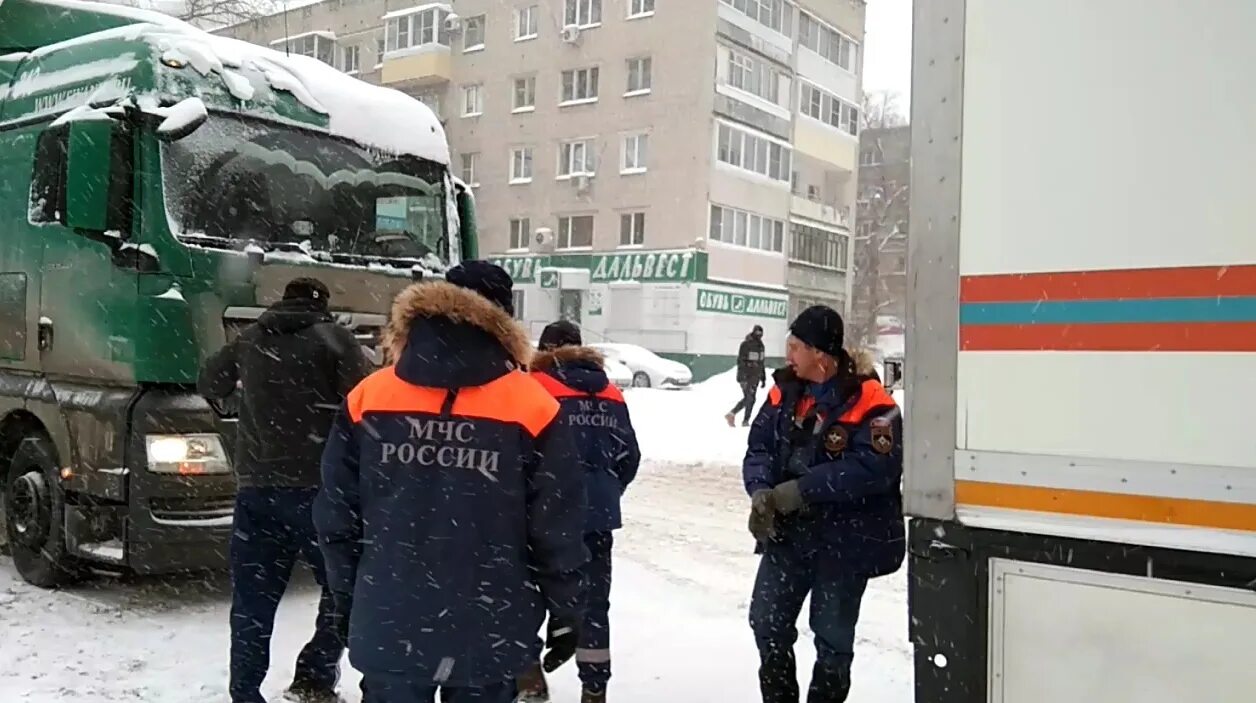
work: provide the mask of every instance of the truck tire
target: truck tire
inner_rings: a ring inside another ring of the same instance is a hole
[[[15,567],[25,581],[42,588],[54,588],[69,584],[81,578],[83,572],[67,551],[64,533],[64,495],[60,487],[55,448],[45,436],[27,436],[19,446],[6,472],[5,479],[4,504],[6,537]]]

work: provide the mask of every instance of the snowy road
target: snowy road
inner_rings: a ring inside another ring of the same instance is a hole
[[[616,700],[691,703],[749,703],[755,700],[755,653],[745,615],[756,562],[745,528],[746,503],[735,469],[651,462],[644,466],[625,503],[626,527],[617,534],[613,614]],[[68,592],[45,592],[22,584],[5,558],[0,561],[0,701],[31,703],[144,701],[154,703],[216,703],[226,700],[227,615],[230,597],[225,579],[115,581],[103,578]],[[853,702],[908,703],[911,699],[910,655],[906,639],[905,585],[901,574],[874,582],[867,595],[860,624]],[[276,699],[291,675],[294,656],[309,635],[318,591],[307,578],[300,578],[280,609],[271,675],[265,691]],[[573,701],[578,697],[573,667],[568,666],[555,681],[555,701]],[[348,699],[356,702],[356,675],[347,671],[344,683]],[[810,662],[812,651],[808,640],[799,646],[801,662]]]

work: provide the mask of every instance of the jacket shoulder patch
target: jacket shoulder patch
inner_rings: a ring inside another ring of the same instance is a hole
[[[847,430],[839,424],[834,424],[825,432],[824,439],[824,446],[826,451],[831,454],[837,454],[843,452],[849,444],[849,435]]]
[[[889,454],[892,450],[894,446],[894,435],[892,422],[888,418],[882,417],[877,417],[870,421],[871,440],[872,448],[877,452],[881,454]]]

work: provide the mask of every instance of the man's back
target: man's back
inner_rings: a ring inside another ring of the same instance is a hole
[[[319,464],[327,433],[344,396],[367,372],[366,360],[351,332],[337,324],[323,307],[303,298],[278,301],[236,339],[208,361],[200,379],[201,392],[208,397],[221,398],[230,394],[239,379],[240,414],[235,459],[236,471],[242,486],[255,485],[309,487],[319,485]]]

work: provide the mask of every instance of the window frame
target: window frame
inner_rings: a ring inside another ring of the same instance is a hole
[[[485,14],[481,14],[475,16],[464,18],[462,22],[462,36],[463,42],[462,53],[473,53],[485,50],[486,45],[487,27],[487,18]],[[467,44],[470,33],[470,29],[473,23],[478,24],[479,30],[479,42],[475,44]]]
[[[460,155],[459,172],[459,176],[464,183],[469,187],[476,188],[480,186],[478,179],[478,166],[479,152],[465,152]]]
[[[538,19],[539,9],[539,5],[535,4],[516,8],[515,13],[515,25],[514,42],[530,41],[539,37],[539,23]],[[523,30],[531,28],[529,33],[523,33]],[[529,22],[524,22],[525,16]]]
[[[354,75],[361,73],[361,63],[360,59],[361,53],[361,45],[354,44],[340,47],[341,70],[348,75]],[[350,62],[347,58],[352,55],[352,68],[349,67]]]
[[[630,57],[626,60],[627,86],[623,97],[635,97],[651,94],[653,85],[652,80],[652,55],[647,55]],[[636,70],[636,75],[639,80],[644,76],[645,87],[633,87],[634,66]]]
[[[648,172],[649,164],[649,146],[650,132],[646,130],[622,133],[620,143],[620,175],[636,175]],[[628,166],[629,147],[630,139],[634,146],[632,153],[636,165]]]
[[[564,26],[574,25],[582,29],[587,29],[597,27],[603,23],[603,0],[564,0],[563,16]],[[582,22],[581,18],[582,14],[586,15]]]
[[[595,103],[600,99],[600,66],[589,66],[562,70],[560,74],[560,96],[559,106],[563,107]],[[584,77],[584,86],[588,94],[583,97],[579,97],[580,77]],[[569,86],[571,90],[571,98],[566,98]],[[567,79],[570,75],[570,85]]]
[[[464,118],[472,118],[482,116],[484,108],[483,83],[474,83],[462,85],[462,103],[461,116]],[[471,94],[475,96],[475,106],[473,111],[468,108],[468,104]]]
[[[536,110],[536,77],[533,73],[529,75],[519,76],[514,76],[512,87],[512,114],[517,114],[533,112]],[[521,81],[525,91],[530,100],[527,104],[519,104]]]
[[[785,256],[786,222],[769,216],[751,212],[713,202],[709,202],[707,239],[723,245],[761,252],[772,255]],[[752,240],[757,240],[761,246],[755,247],[749,246]]]
[[[535,173],[535,149],[530,145],[518,145],[511,147],[510,155],[508,184],[517,185],[532,183]],[[516,166],[521,166],[520,170],[516,170]]]
[[[646,229],[646,212],[642,210],[620,212],[620,231],[618,248],[643,248]],[[625,243],[625,224],[627,224],[628,241]]]
[[[560,141],[558,149],[558,164],[556,180],[566,180],[579,176],[592,176],[595,167],[592,163],[592,151],[596,145],[595,138],[590,137]],[[575,170],[575,148],[578,144],[581,148],[580,160],[583,170]]]
[[[588,250],[592,248],[595,237],[595,216],[591,214],[558,215],[558,224],[556,240],[556,249],[565,250]],[[572,244],[571,240],[574,233],[574,224],[577,219],[589,221],[589,244]],[[566,239],[566,245],[563,244]]]
[[[530,216],[522,216],[520,217],[510,217],[508,223],[508,251],[528,251],[532,233]],[[521,240],[517,243],[516,239],[516,235],[521,236]]]
[[[655,0],[628,0],[626,19],[631,20],[647,18],[655,15]],[[634,11],[634,7],[641,7]]]

